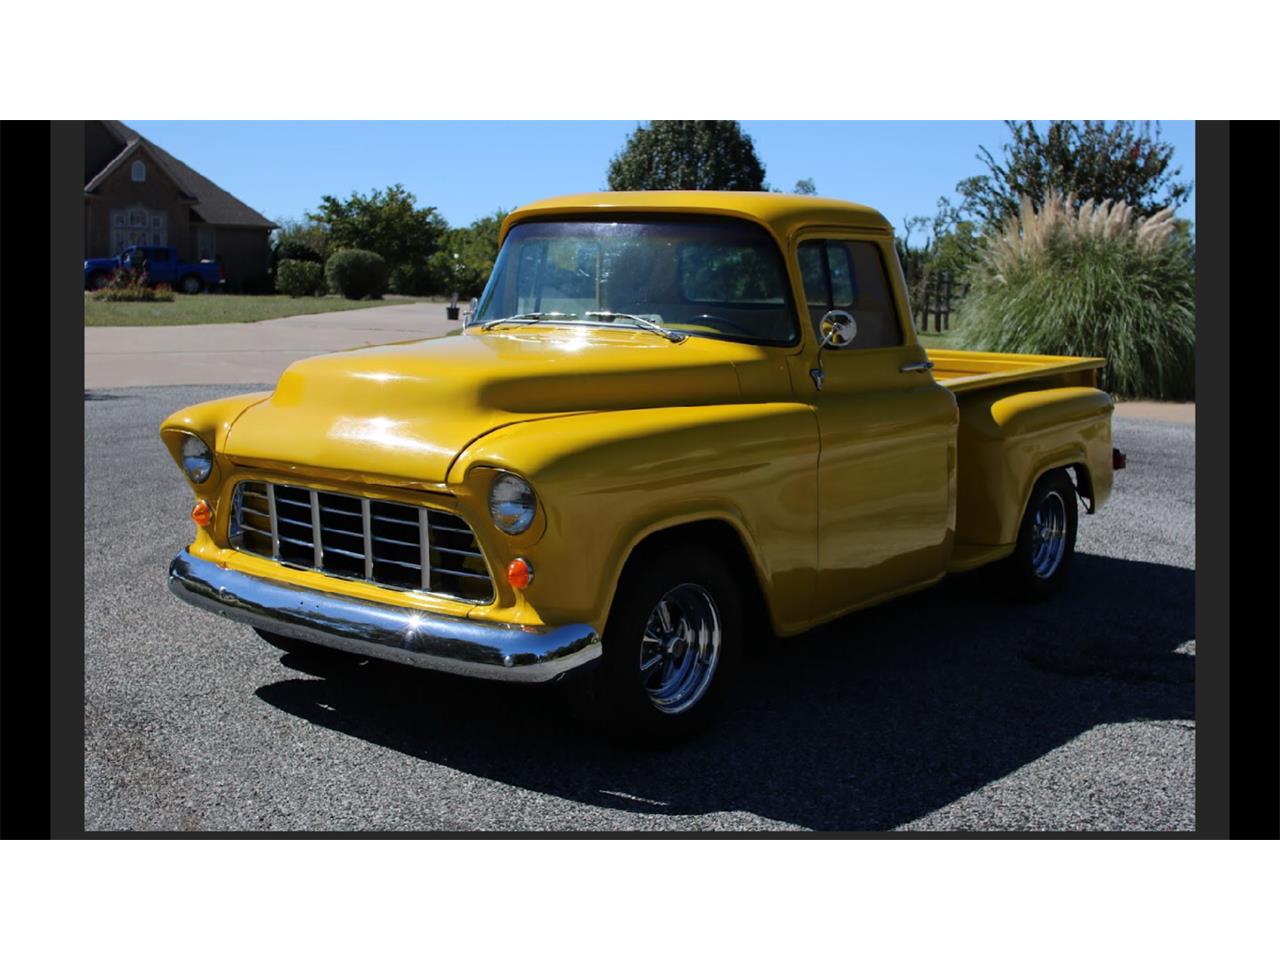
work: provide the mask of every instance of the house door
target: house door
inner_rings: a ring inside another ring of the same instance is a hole
[[[196,247],[195,252],[197,260],[214,260],[217,254],[216,237],[216,229],[211,226],[198,226],[196,233]]]

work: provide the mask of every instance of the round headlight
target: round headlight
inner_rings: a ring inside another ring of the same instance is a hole
[[[516,475],[503,472],[494,479],[489,496],[489,505],[493,521],[498,528],[509,535],[514,535],[524,532],[532,523],[536,510],[536,499],[532,489],[526,481]]]
[[[212,454],[209,448],[200,438],[193,435],[187,435],[183,441],[181,450],[183,470],[193,482],[199,484],[207,480],[212,470],[213,460]]]

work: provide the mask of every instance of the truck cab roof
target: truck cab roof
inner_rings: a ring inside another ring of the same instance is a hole
[[[798,229],[811,226],[846,227],[882,233],[892,233],[892,226],[879,212],[868,206],[830,198],[752,191],[601,191],[548,198],[519,207],[508,215],[503,224],[500,239],[504,239],[511,227],[524,220],[604,214],[612,212],[631,215],[646,213],[735,216],[761,224],[781,242]]]

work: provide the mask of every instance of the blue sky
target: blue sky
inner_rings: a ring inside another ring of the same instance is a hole
[[[463,225],[500,207],[507,209],[542,197],[604,188],[607,164],[636,125],[636,121],[400,122],[366,121],[129,121],[124,121],[271,219],[298,218],[326,193],[344,197],[401,181],[425,205],[434,205],[451,224]],[[957,181],[983,171],[975,155],[984,144],[995,154],[1008,137],[1000,121],[883,122],[879,121],[743,121],[764,164],[769,185],[789,191],[798,179],[812,177],[820,194],[872,205],[900,228],[905,216],[933,214],[938,196],[953,195]],[[1170,121],[1161,123],[1163,138],[1172,144],[1184,179],[1194,179],[1194,122]],[[1194,194],[1178,213],[1194,220]]]

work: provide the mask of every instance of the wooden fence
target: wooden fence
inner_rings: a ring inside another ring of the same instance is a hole
[[[940,333],[949,330],[951,316],[955,308],[955,302],[968,292],[969,286],[968,282],[957,282],[950,272],[927,276],[924,281],[921,297],[921,306],[917,314],[920,332],[929,332]]]

